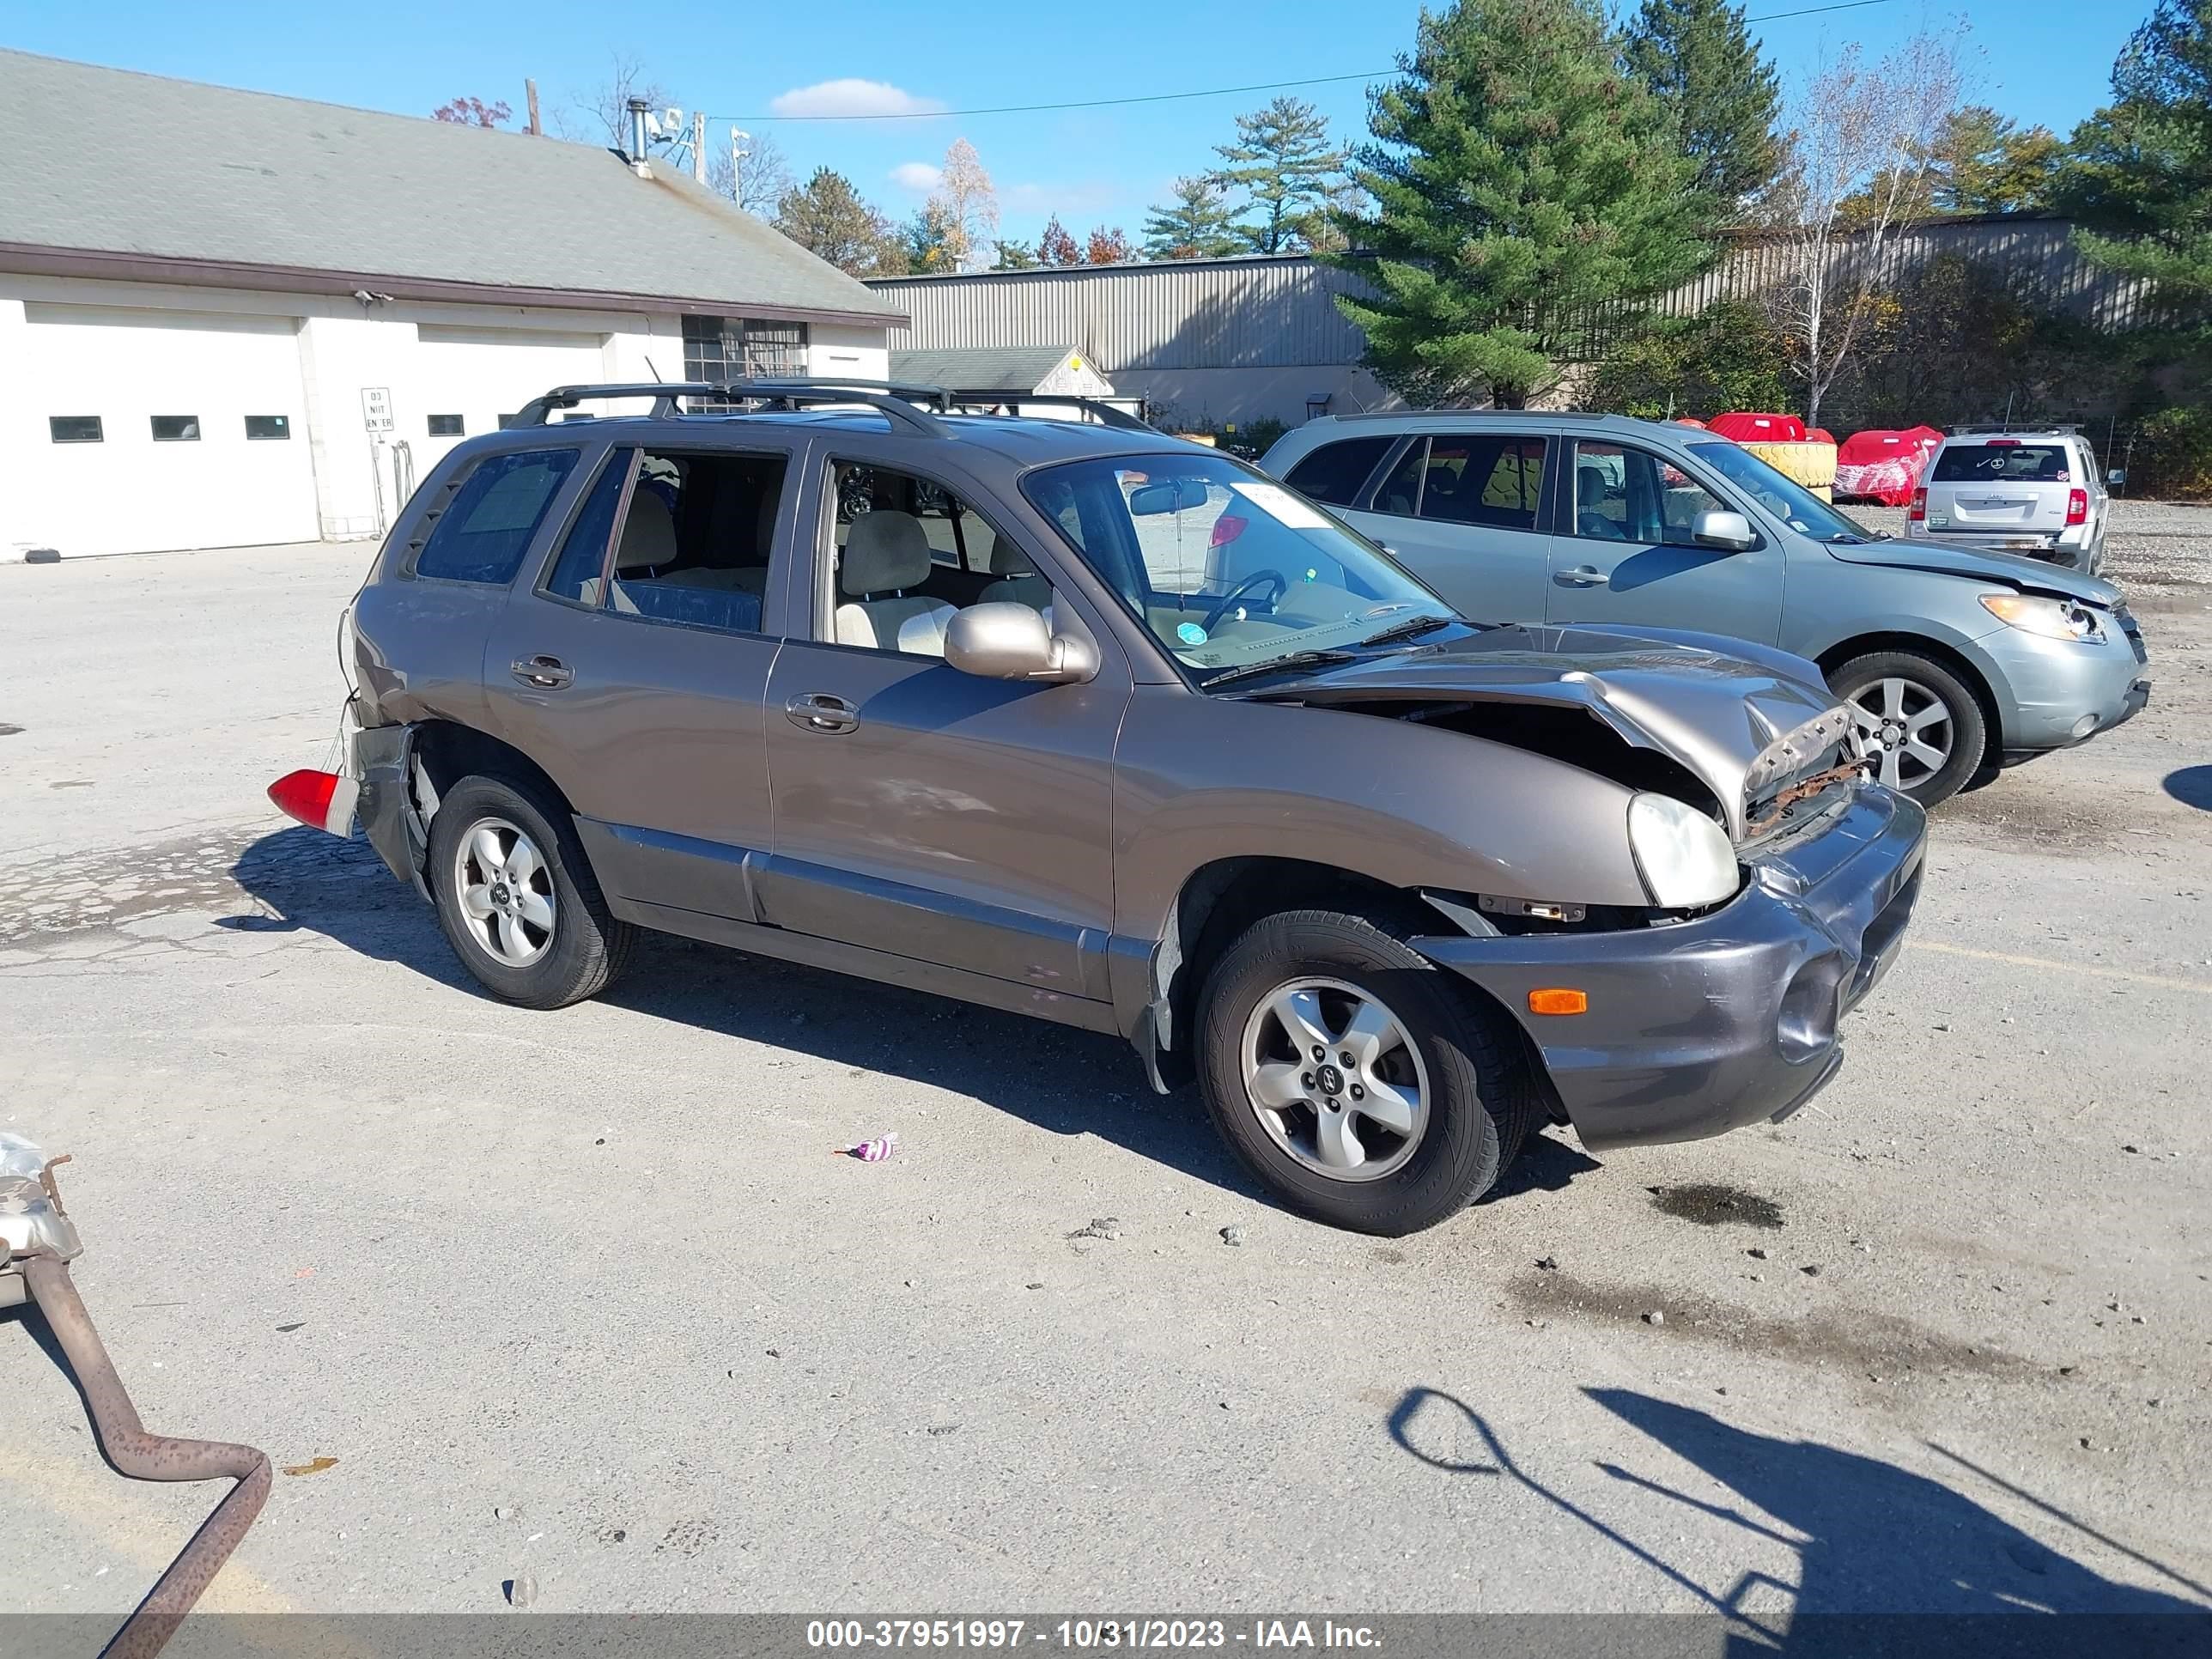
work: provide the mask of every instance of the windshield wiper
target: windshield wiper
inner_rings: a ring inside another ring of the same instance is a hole
[[[1358,659],[1355,653],[1348,649],[1304,650],[1278,659],[1233,666],[1218,672],[1200,683],[1206,690],[1229,682],[1267,673],[1349,662]]]
[[[1460,619],[1455,616],[1440,616],[1425,613],[1400,621],[1359,641],[1361,647],[1374,647],[1411,637],[1449,625]]]

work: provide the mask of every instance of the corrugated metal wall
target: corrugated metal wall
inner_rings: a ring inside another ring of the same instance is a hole
[[[1297,256],[879,280],[869,283],[912,314],[912,328],[891,336],[892,349],[1072,343],[1096,359],[1109,376],[1121,371],[1281,368],[1353,364],[1364,350],[1363,336],[1336,310],[1332,295],[1361,287],[1358,276]],[[1889,281],[1948,252],[1990,264],[2045,306],[2074,311],[2101,327],[2117,329],[2150,320],[2144,285],[2092,267],[2074,250],[2064,219],[2017,217],[1938,222],[1913,228],[1883,245],[1876,256]],[[1783,276],[1787,249],[1778,241],[1744,236],[1717,269],[1659,301],[1662,311],[1689,315],[1718,298],[1754,298],[1775,287]],[[1625,307],[1607,316],[1613,327],[1633,313]]]

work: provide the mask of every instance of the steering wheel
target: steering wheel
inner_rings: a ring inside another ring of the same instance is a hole
[[[1281,573],[1270,569],[1255,573],[1230,591],[1204,617],[1201,627],[1210,635],[1221,619],[1249,590],[1263,586],[1273,586],[1266,602],[1269,610],[1287,592],[1288,581]]]

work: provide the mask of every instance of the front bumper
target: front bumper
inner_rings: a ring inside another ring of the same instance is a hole
[[[1594,1148],[1696,1139],[1789,1115],[1825,1085],[1841,1063],[1840,1018],[1869,992],[1895,959],[1920,886],[1926,815],[1906,797],[1865,785],[1824,826],[1755,860],[1746,890],[1718,911],[1678,925],[1610,933],[1417,938],[1413,948],[1478,984],[1521,1019],[1581,1140]],[[1588,1012],[1549,1018],[1528,1013],[1529,992],[1551,986],[1584,989]]]
[[[2147,650],[2135,619],[2123,605],[2116,610],[2101,644],[2052,640],[2015,629],[2003,629],[1976,642],[1996,667],[1990,680],[2000,706],[2001,748],[2008,760],[2076,744],[2122,724],[2147,705],[2151,687]]]

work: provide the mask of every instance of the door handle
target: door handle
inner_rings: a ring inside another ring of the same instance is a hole
[[[810,694],[793,697],[786,705],[787,718],[800,729],[830,733],[851,732],[860,724],[854,706],[846,699],[830,694]]]
[[[1577,587],[1589,587],[1604,585],[1608,578],[1592,566],[1585,564],[1556,572],[1553,580],[1559,585]]]
[[[551,655],[540,654],[526,659],[518,659],[510,665],[513,677],[521,684],[540,689],[562,689],[572,684],[574,672],[565,664]]]

